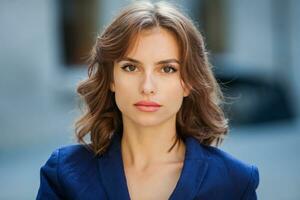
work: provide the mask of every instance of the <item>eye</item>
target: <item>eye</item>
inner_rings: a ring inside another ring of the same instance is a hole
[[[178,70],[176,68],[170,65],[166,65],[168,66],[165,66],[161,69],[163,69],[165,73],[174,73]]]
[[[120,68],[124,69],[123,70],[128,72],[135,71],[133,70],[137,67],[131,64],[126,64]]]

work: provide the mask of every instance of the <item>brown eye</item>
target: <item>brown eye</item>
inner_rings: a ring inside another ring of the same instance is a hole
[[[131,64],[127,64],[122,67],[121,68],[126,71],[129,72],[134,71],[136,67],[137,66],[135,66]]]
[[[174,73],[178,70],[171,66],[166,66],[164,67],[163,68],[164,72],[167,73]]]

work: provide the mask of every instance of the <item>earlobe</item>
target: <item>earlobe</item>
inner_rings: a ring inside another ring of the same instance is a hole
[[[189,96],[190,92],[189,90],[185,89],[184,92],[184,97],[185,97]]]
[[[110,88],[111,91],[114,92],[115,92],[115,90],[114,83],[111,83]]]
[[[191,91],[187,88],[185,83],[181,80],[181,82],[183,89],[183,96],[185,97],[189,96],[190,92]]]

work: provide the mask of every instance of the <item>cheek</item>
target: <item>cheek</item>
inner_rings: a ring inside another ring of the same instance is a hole
[[[119,94],[126,93],[129,91],[130,91],[130,87],[133,86],[131,82],[132,82],[132,79],[131,79],[127,76],[123,74],[115,69],[114,76],[114,83],[115,91],[118,95],[119,92]]]
[[[134,81],[127,78],[119,77],[118,76],[115,80],[115,85],[114,83],[115,91],[115,97],[117,105],[121,111],[125,111],[123,110],[129,107],[128,106],[133,100],[136,95],[135,88],[134,88],[136,84],[135,85]]]
[[[175,80],[170,80],[165,84],[164,84],[169,92],[167,92],[174,96],[174,98],[178,99],[183,98],[184,93],[184,89],[182,83],[183,82],[179,79],[173,79]]]
[[[184,95],[184,93],[182,85],[181,85],[179,80],[175,80],[173,81],[169,81],[168,84],[163,84],[165,85],[164,89],[165,90],[161,92],[164,94],[165,102],[171,106],[173,108],[177,110],[179,110],[180,107],[182,103]]]

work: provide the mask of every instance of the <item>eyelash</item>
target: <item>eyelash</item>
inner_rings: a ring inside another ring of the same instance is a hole
[[[173,70],[173,72],[166,72],[167,74],[171,74],[177,72],[177,69],[171,65],[166,65],[163,67],[161,68],[167,68],[165,67],[170,68]],[[124,71],[129,72],[134,72],[132,71],[127,71],[126,68],[130,66],[132,66],[136,68],[136,66],[132,64],[125,64],[125,65],[121,67]]]

